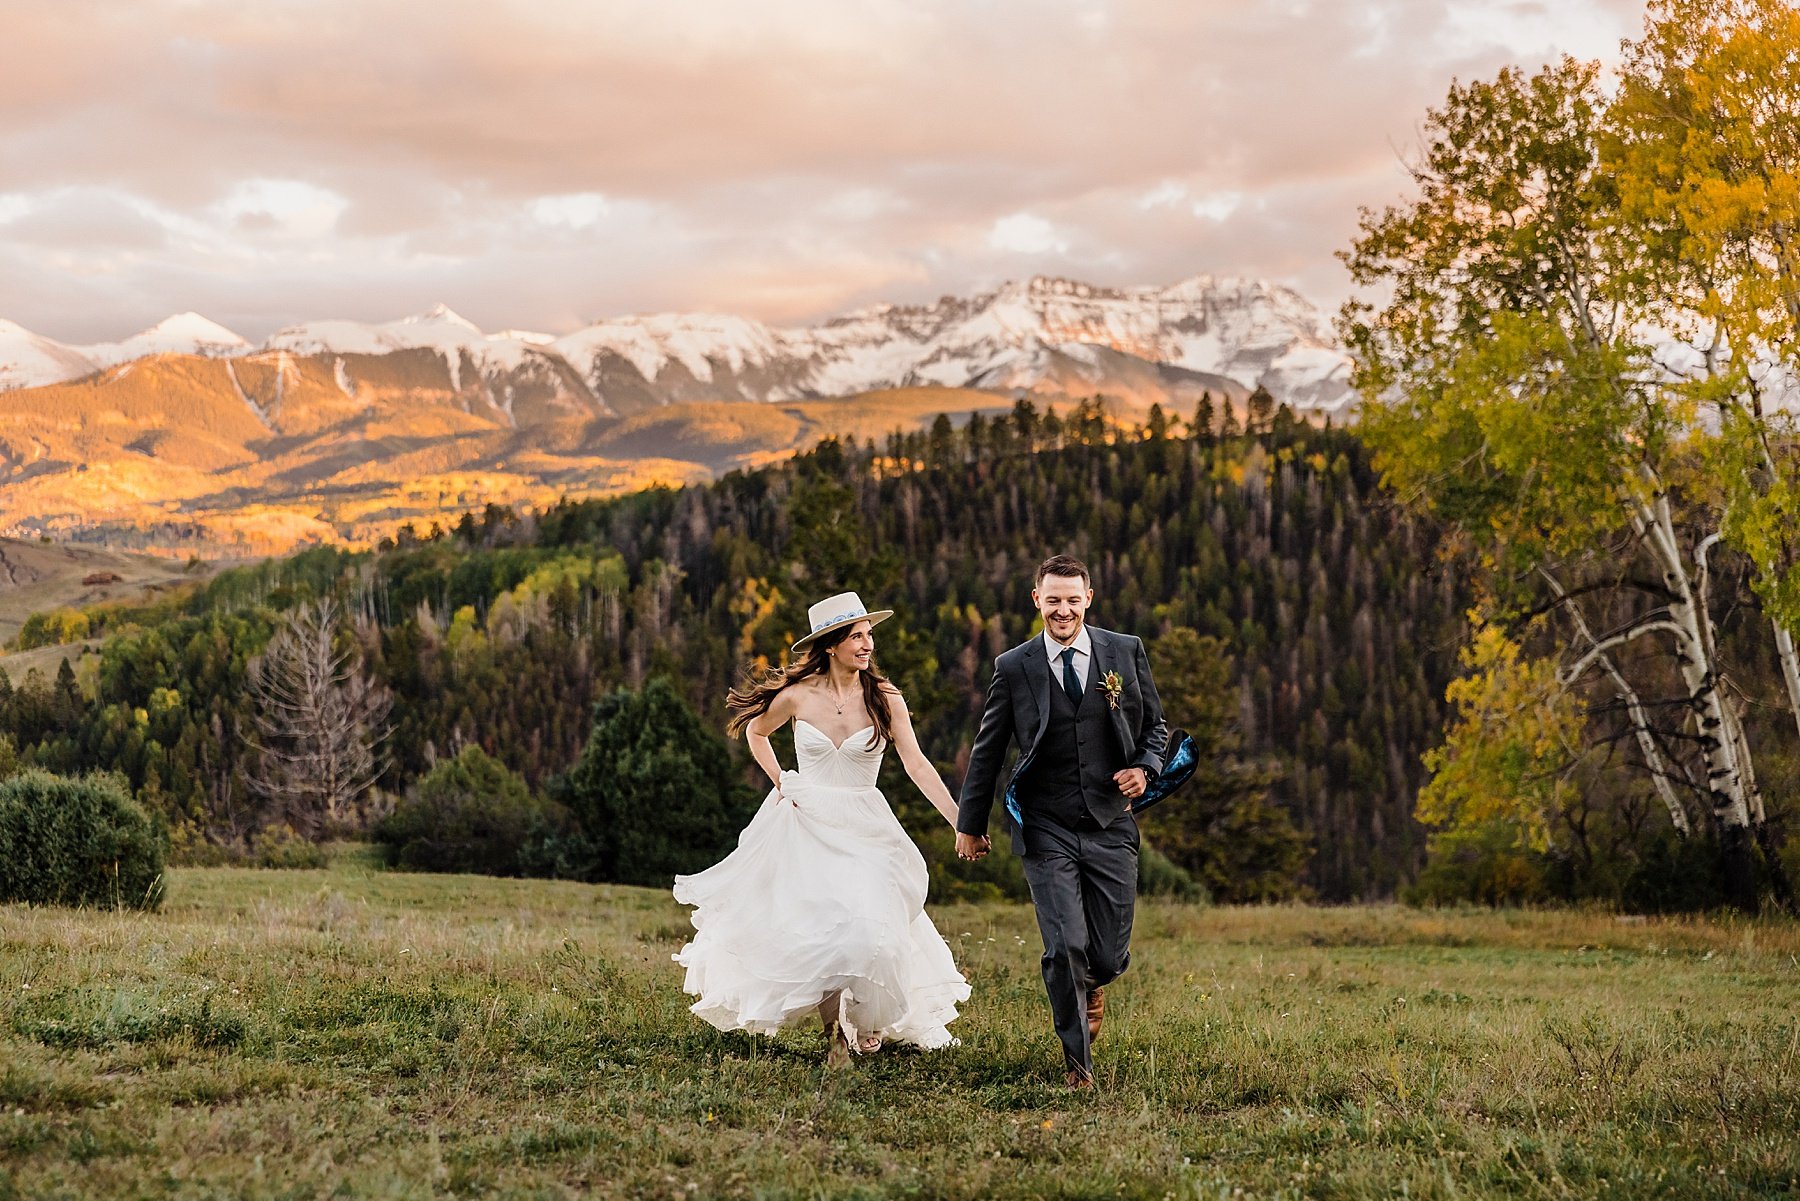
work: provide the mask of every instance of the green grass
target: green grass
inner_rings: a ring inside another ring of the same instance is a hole
[[[1150,902],[1140,908],[1133,969],[1112,989],[1093,1095],[1064,1092],[1037,973],[1036,931],[1026,907],[951,907],[935,914],[975,987],[956,1049],[934,1054],[889,1050],[828,1075],[816,1026],[764,1041],[714,1032],[688,1015],[671,955],[685,935],[684,912],[656,891],[379,872],[352,856],[318,872],[195,869],[173,872],[167,907],[149,916],[0,907],[0,1197],[704,1196],[1581,1197],[1758,1197],[1800,1194],[1800,927],[1785,922],[1621,921],[1603,913],[1436,913],[1387,908],[1192,909]]]

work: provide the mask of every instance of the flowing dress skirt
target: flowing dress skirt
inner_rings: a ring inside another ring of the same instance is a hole
[[[672,957],[686,968],[684,991],[698,998],[691,1011],[719,1029],[768,1033],[810,1017],[827,995],[841,991],[840,1019],[852,1034],[872,1032],[930,1049],[956,1043],[946,1028],[971,992],[941,935],[923,911],[927,885],[927,865],[877,788],[820,783],[813,773],[784,772],[781,799],[772,791],[742,833],[735,851],[710,869],[675,879],[674,897],[692,907],[696,937]]]

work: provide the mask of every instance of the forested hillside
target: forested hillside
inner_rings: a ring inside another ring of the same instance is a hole
[[[55,770],[116,769],[178,829],[178,841],[245,843],[275,815],[249,784],[258,762],[246,668],[290,608],[309,597],[337,595],[369,674],[393,694],[383,788],[400,793],[436,761],[476,743],[540,788],[577,758],[597,697],[662,673],[711,721],[722,721],[725,688],[748,662],[777,659],[801,629],[808,602],[846,587],[900,614],[880,629],[878,660],[908,694],[926,749],[957,784],[995,655],[1032,632],[1031,572],[1047,553],[1074,552],[1095,570],[1094,624],[1154,637],[1178,626],[1216,637],[1230,653],[1240,754],[1280,768],[1270,793],[1315,844],[1303,880],[1324,899],[1388,896],[1417,873],[1425,839],[1410,814],[1421,777],[1420,755],[1437,739],[1466,606],[1433,531],[1380,495],[1357,438],[1252,407],[1257,434],[1214,429],[1209,405],[1183,423],[1154,412],[1143,429],[1111,429],[1091,403],[1059,417],[1022,401],[1009,417],[890,436],[885,445],[826,443],[793,461],[700,486],[558,505],[538,515],[492,508],[429,540],[403,535],[374,554],[321,549],[227,573],[156,609],[92,611],[91,631],[108,637],[77,673],[0,684],[0,715],[22,758]],[[922,807],[897,772],[890,791],[911,821]]]

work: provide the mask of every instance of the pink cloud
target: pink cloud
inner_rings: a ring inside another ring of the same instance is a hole
[[[384,319],[444,299],[479,322],[556,328],[603,312],[708,306],[782,320],[816,317],[870,299],[921,299],[1043,270],[1111,283],[1161,282],[1202,271],[1281,277],[1332,303],[1346,285],[1330,254],[1350,235],[1358,203],[1382,203],[1402,189],[1396,153],[1451,82],[1560,49],[1599,55],[1637,27],[1639,6],[1626,0],[1262,0],[925,0],[908,6],[860,0],[473,3],[328,0],[302,4],[0,0],[13,66],[0,75],[0,195],[93,189],[137,197],[168,226],[159,243],[136,210],[110,235],[91,213],[58,229],[0,221],[0,315],[69,339],[113,337],[178,309],[199,308],[255,337],[286,321],[330,314]],[[111,237],[146,242],[106,289],[57,279],[67,251]],[[313,225],[223,203],[255,180],[343,202]],[[603,196],[591,221],[542,221],[547,197]],[[1173,189],[1190,203],[1141,204],[1156,189]]]

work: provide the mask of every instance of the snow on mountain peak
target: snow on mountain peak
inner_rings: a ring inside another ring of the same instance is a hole
[[[1008,285],[1008,287],[1021,287],[1026,295],[1034,297],[1056,296],[1083,299],[1098,297],[1116,297],[1123,294],[1116,290],[1099,287],[1067,278],[1041,275],[1032,277],[1022,285]]]
[[[135,338],[151,338],[176,346],[192,345],[216,352],[247,349],[252,345],[237,333],[195,312],[187,311],[166,318],[138,334]]]
[[[246,340],[234,332],[202,315],[191,310],[171,315],[156,323],[144,332],[155,332],[209,339],[221,343],[236,343],[247,344]]]
[[[411,325],[438,324],[460,328],[481,336],[481,330],[476,325],[460,315],[443,302],[439,302],[423,313],[402,319],[398,324]]]
[[[556,348],[597,392],[620,385],[620,359],[664,402],[703,397],[784,400],[921,384],[984,387],[1063,386],[1063,362],[1092,368],[1087,386],[1103,391],[1118,354],[1141,360],[1152,377],[1160,365],[1234,380],[1246,391],[1259,384],[1298,405],[1336,408],[1349,399],[1348,364],[1316,310],[1292,291],[1249,280],[1217,279],[1203,274],[1167,287],[1111,288],[1060,277],[1037,276],[965,297],[947,296],[931,304],[871,306],[809,327],[771,328],[740,318],[675,313],[604,320],[556,341]]]
[[[929,304],[878,304],[809,326],[780,328],[740,316],[709,313],[638,314],[602,320],[561,338],[512,328],[489,336],[441,302],[421,314],[380,323],[325,319],[282,328],[262,348],[299,354],[376,355],[424,348],[442,356],[458,392],[468,361],[492,384],[513,371],[571,368],[605,404],[609,393],[634,405],[697,399],[787,400],[909,386],[1088,388],[1103,392],[1120,368],[1138,380],[1193,381],[1194,375],[1223,377],[1246,390],[1259,385],[1300,407],[1339,408],[1350,400],[1349,365],[1324,316],[1299,294],[1281,284],[1201,274],[1164,286],[1106,287],[1057,276],[1037,276],[966,296],[945,296]],[[65,347],[0,321],[0,389],[54,382],[148,353],[235,354],[252,350],[242,338],[196,314],[184,312],[114,346]]]
[[[300,354],[379,355],[396,351],[424,349],[437,352],[445,360],[454,390],[462,390],[462,358],[466,354],[484,376],[512,371],[531,361],[542,362],[545,357],[555,358],[554,339],[547,335],[512,329],[491,336],[441,302],[425,312],[380,324],[327,320],[288,327],[272,335],[265,344],[265,349],[281,349]]]
[[[383,323],[365,323],[343,320],[320,320],[280,329],[265,342],[265,349],[283,349],[298,353],[380,354],[409,349],[459,350],[479,346],[486,338],[480,329],[441,303],[426,312]]]
[[[250,349],[250,344],[238,334],[195,312],[188,311],[170,316],[127,338],[113,343],[99,343],[77,348],[96,367],[102,368],[153,355],[170,354],[215,356],[236,354]]]
[[[0,391],[39,386],[79,377],[97,369],[96,365],[78,348],[65,345],[33,332],[10,320],[0,319]]]

